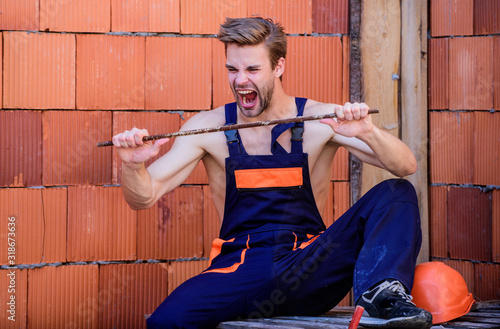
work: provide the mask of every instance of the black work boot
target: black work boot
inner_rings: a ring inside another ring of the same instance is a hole
[[[388,279],[367,291],[358,299],[357,304],[365,309],[359,324],[365,327],[374,328],[416,328],[414,329],[429,328],[432,326],[432,315],[427,311],[417,307],[411,302],[412,298],[406,291],[404,287],[399,281],[392,279]]]

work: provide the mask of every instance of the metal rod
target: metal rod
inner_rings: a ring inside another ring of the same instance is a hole
[[[142,141],[149,141],[167,138],[179,137],[191,135],[195,135],[208,133],[241,129],[263,126],[275,125],[287,123],[293,123],[331,118],[335,118],[338,116],[334,113],[308,116],[300,116],[291,118],[277,119],[266,121],[258,121],[238,124],[226,125],[215,127],[197,129],[164,134],[147,136],[143,137]],[[112,146],[113,145],[112,141],[106,141],[97,143],[98,147]],[[371,114],[379,113],[379,109],[369,109],[368,113]]]
[[[358,305],[356,307],[349,325],[348,329],[357,329],[363,313],[364,309],[363,307]]]

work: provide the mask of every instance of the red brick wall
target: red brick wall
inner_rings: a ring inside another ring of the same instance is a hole
[[[500,111],[500,0],[430,0],[429,81],[430,203],[431,259],[443,261],[463,274],[470,290],[478,300],[500,299]]]
[[[223,46],[213,37],[224,18],[260,14],[282,21],[290,38],[289,59],[283,83],[290,94],[324,101],[341,103],[347,100],[348,89],[349,45],[347,0],[252,1],[248,0],[149,0],[130,2],[115,0],[26,0],[22,1],[0,1],[0,71],[3,75],[0,81],[0,238],[0,327],[57,328],[74,328],[145,327],[144,315],[152,312],[175,287],[207,266],[211,240],[217,235],[219,223],[212,205],[203,166],[199,166],[182,187],[165,196],[149,210],[132,211],[124,201],[119,187],[121,176],[120,162],[113,148],[97,148],[95,143],[111,139],[112,135],[134,126],[146,127],[152,134],[176,131],[194,112],[209,110],[232,100],[226,81]],[[325,222],[332,223],[349,205],[349,176],[347,152],[343,150],[336,159],[331,176],[330,202],[325,212]],[[14,227],[15,258],[9,258],[8,235]],[[10,296],[15,296],[15,322],[8,320]],[[15,279],[11,280],[9,265],[15,264]]]

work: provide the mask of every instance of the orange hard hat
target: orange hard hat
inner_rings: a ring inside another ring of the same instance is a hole
[[[430,312],[433,317],[433,324],[435,324],[449,321],[464,315],[469,312],[474,301],[472,294],[468,290],[466,283],[464,279],[459,272],[441,262],[428,262],[420,264],[416,267],[414,283],[412,291],[413,301],[417,307],[422,308]]]

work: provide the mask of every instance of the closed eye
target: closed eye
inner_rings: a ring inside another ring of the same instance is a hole
[[[236,68],[230,65],[227,65],[226,63],[226,67],[229,72],[236,72],[237,70]]]
[[[246,69],[250,72],[256,72],[260,70],[260,66],[250,66]]]

